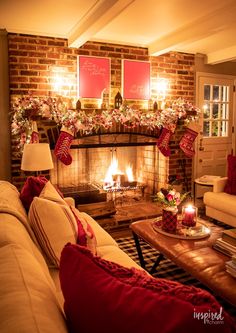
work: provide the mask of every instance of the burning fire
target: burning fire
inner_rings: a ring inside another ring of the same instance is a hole
[[[128,165],[126,168],[126,174],[129,182],[133,182],[134,181],[133,170],[131,166],[132,165]]]
[[[114,181],[113,180],[113,175],[117,175],[122,173],[119,171],[118,164],[118,160],[114,157],[113,157],[110,165],[107,171],[104,181],[105,184],[110,184],[108,185],[113,186]]]
[[[121,171],[120,171],[117,158],[113,157],[110,165],[107,171],[104,181],[104,189],[113,187],[114,188],[120,188],[126,177],[129,183],[134,181],[133,170],[131,165],[128,165],[126,168],[126,175]]]

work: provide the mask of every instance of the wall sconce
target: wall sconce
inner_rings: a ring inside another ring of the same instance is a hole
[[[184,206],[182,209],[182,225],[186,226],[187,227],[192,227],[196,226],[197,220],[197,214],[198,210],[197,207],[193,206],[190,203],[188,206]]]
[[[165,103],[166,94],[168,86],[168,80],[164,79],[159,79],[158,78],[156,87],[157,91],[157,97],[158,109],[164,109]]]
[[[73,78],[67,69],[59,67],[53,67],[52,70],[52,88],[53,92],[60,96],[67,97],[71,98],[73,87]]]
[[[165,95],[162,97],[165,97],[168,86],[168,80],[166,79],[158,79],[157,82],[157,92],[160,94]]]
[[[54,77],[53,90],[56,92],[60,95],[62,95],[63,87],[64,81],[63,83],[63,78],[58,75],[57,75]]]

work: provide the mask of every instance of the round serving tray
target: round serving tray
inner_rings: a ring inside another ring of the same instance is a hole
[[[162,229],[162,221],[159,217],[153,221],[152,225],[154,230],[157,232],[167,236],[180,239],[191,240],[204,238],[210,235],[211,231],[209,227],[204,223],[203,222],[198,220],[195,227],[187,227],[183,225],[182,224],[180,218],[178,221],[177,228],[175,232],[176,233],[170,233],[163,230]]]

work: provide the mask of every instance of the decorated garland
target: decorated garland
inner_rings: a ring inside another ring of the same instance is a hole
[[[78,110],[68,109],[65,104],[60,101],[56,103],[57,107],[53,107],[51,117],[53,119],[60,125],[65,127],[74,133],[81,132],[86,135],[90,134],[95,131],[96,132],[101,128],[107,129],[111,128],[114,123],[119,123],[128,128],[134,128],[138,126],[143,126],[151,130],[162,127],[169,128],[178,121],[176,120],[183,118],[189,121],[196,119],[198,116],[199,110],[190,103],[179,98],[177,101],[166,103],[165,109],[157,111],[144,111],[124,105],[119,109],[103,110],[99,113],[95,111],[87,113],[82,110]],[[187,115],[189,111],[191,115]]]
[[[12,134],[17,137],[19,142],[19,146],[22,147],[26,142],[30,142],[32,134],[34,130],[35,120],[39,117],[46,117],[50,118],[57,108],[56,99],[48,98],[35,98],[30,95],[25,97],[19,98],[14,101],[12,105],[11,112],[11,124]]]
[[[127,105],[123,105],[118,109],[101,110],[100,112],[93,111],[87,112],[80,110],[76,110],[68,107],[68,103],[63,102],[61,98],[35,98],[30,96],[19,98],[12,104],[12,134],[18,136],[21,147],[25,142],[30,142],[33,129],[33,123],[38,116],[48,118],[54,120],[58,125],[62,127],[64,134],[68,132],[71,137],[75,136],[77,132],[86,135],[96,132],[100,129],[108,129],[112,127],[114,123],[119,123],[128,128],[134,128],[140,126],[153,130],[156,128],[161,128],[165,129],[164,136],[157,144],[160,150],[164,143],[167,146],[171,135],[175,130],[178,119],[185,119],[186,123],[198,119],[199,109],[187,101],[180,99],[172,101],[167,101],[163,110],[153,111],[144,111],[131,107]],[[164,155],[170,154],[163,151]]]

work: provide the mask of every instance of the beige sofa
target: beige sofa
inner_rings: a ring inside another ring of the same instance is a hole
[[[32,222],[31,214],[35,213],[36,222],[40,222],[40,210],[35,210],[44,199],[43,208],[41,214],[47,212],[44,221],[46,227],[53,225],[51,235],[58,240],[50,244],[50,238],[48,244],[54,246],[54,254],[56,254],[56,244],[61,243],[60,249],[64,247],[65,239],[60,232],[59,226],[60,222],[59,218],[51,218],[55,201],[50,205],[51,213],[47,207],[45,190],[46,184],[38,197],[34,197],[28,216],[19,197],[19,193],[13,185],[5,181],[0,181],[0,322],[0,333],[65,333],[69,331],[63,309],[64,301],[60,285],[58,268],[51,268],[46,253],[41,251],[42,247],[38,245],[40,239]],[[128,282],[122,284],[120,279],[117,283],[111,274],[106,274],[105,280],[93,275],[92,286],[90,286],[91,274],[84,285],[86,290],[82,299],[81,292],[81,287],[73,289],[68,293],[74,298],[69,302],[67,292],[67,305],[73,306],[76,299],[75,311],[76,321],[78,320],[78,307],[77,300],[81,301],[82,311],[84,302],[88,297],[88,303],[84,306],[85,310],[79,318],[83,321],[84,329],[76,329],[72,332],[101,332],[101,324],[105,332],[112,332],[113,322],[113,316],[118,313],[117,320],[124,322],[124,328],[114,331],[137,332],[137,328],[126,331],[126,322],[124,318],[130,318],[130,312],[133,319],[130,320],[131,325],[138,317],[144,325],[140,331],[152,332],[158,322],[158,328],[161,322],[164,328],[159,332],[189,332],[190,327],[195,332],[221,332],[221,326],[207,326],[202,322],[191,317],[196,305],[200,312],[210,307],[216,310],[212,297],[199,290],[194,292],[191,287],[186,293],[187,286],[177,287],[173,281],[168,284],[160,279],[158,285],[158,292],[152,293],[153,281],[150,280],[151,285],[147,288],[148,275],[142,273],[142,268],[120,249],[114,239],[97,224],[89,215],[79,212],[79,220],[85,220],[91,226],[96,237],[96,253],[102,258],[122,265],[129,268],[134,267],[128,274]],[[108,280],[111,292],[115,289],[111,286],[116,285],[114,299],[124,300],[111,307],[110,315],[105,312],[101,306],[106,304],[105,308],[109,309],[110,293],[100,293],[100,287],[104,288]],[[99,295],[104,297],[98,308],[105,313],[102,323],[99,316],[93,330],[87,330],[87,319],[93,320],[93,315],[98,309],[95,301]],[[72,286],[76,286],[78,272],[74,272],[72,264],[72,269],[67,276]],[[58,212],[69,212],[70,208],[57,193],[62,204],[58,203]],[[145,304],[138,316],[134,306],[139,306],[139,299],[144,293]],[[161,319],[165,316],[174,308],[172,327],[169,322]],[[123,311],[126,307],[126,299],[132,300],[135,294],[137,298],[131,301],[131,313],[129,308]],[[151,310],[149,330],[146,330],[145,320]],[[233,328],[227,331],[227,327],[232,327],[232,321],[227,317],[226,332],[233,332]],[[175,306],[184,306],[179,317]],[[89,269],[81,270],[82,277],[92,271]],[[121,269],[118,274],[121,280],[126,270]],[[108,331],[106,327],[108,314],[110,324]],[[128,289],[119,298],[120,291]],[[196,300],[196,304],[191,304],[191,299]],[[103,275],[106,269],[102,273],[99,269],[99,276]],[[98,278],[99,288],[94,287],[97,283]],[[186,294],[188,300],[182,301]],[[113,265],[108,264],[110,270]],[[48,183],[52,188],[56,192],[54,187]],[[71,225],[66,222],[61,224]],[[135,282],[134,289],[131,285]],[[139,292],[140,284],[142,292]],[[45,199],[42,198],[43,191]],[[92,294],[89,293],[92,287]],[[44,224],[39,224],[42,228]]]
[[[11,184],[4,181],[0,181],[0,265],[1,269],[0,276],[0,333],[35,333],[61,333],[68,332],[65,317],[63,311],[63,296],[60,287],[58,269],[49,269],[43,256],[40,251],[33,233],[28,221],[28,217],[19,197],[19,191]],[[97,254],[103,258],[116,262],[127,267],[132,267],[141,268],[127,255],[120,249],[114,239],[106,232],[90,217],[86,213],[81,213],[94,230],[97,242]]]
[[[213,187],[213,192],[206,192],[203,199],[206,209],[206,215],[212,218],[232,226],[232,227],[236,227],[236,196],[228,194],[224,192],[224,188],[227,181],[227,177],[221,177],[223,178],[218,178],[214,180]]]

